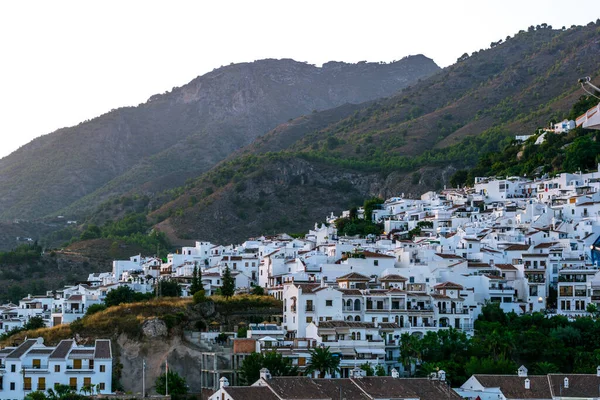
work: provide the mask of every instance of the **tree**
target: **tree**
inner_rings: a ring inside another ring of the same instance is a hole
[[[169,395],[183,395],[187,394],[188,390],[185,378],[181,377],[176,371],[169,370],[167,374],[162,374],[158,376],[155,382],[155,388],[156,392],[162,395],[165,395],[167,390],[166,383],[168,384],[168,391]]]
[[[228,266],[226,266],[224,271],[223,274],[222,279],[221,294],[226,297],[230,297],[234,295],[235,291],[235,281],[231,274],[231,272]]]
[[[25,331],[26,330],[33,330],[43,328],[46,326],[44,321],[42,317],[40,316],[35,316],[31,318],[30,318],[24,326]]]
[[[387,375],[385,369],[382,365],[377,365],[377,367],[375,369],[375,375],[378,376],[385,376]]]
[[[116,289],[110,290],[106,295],[104,302],[107,307],[112,307],[124,303],[130,303],[135,301],[135,293],[130,287],[126,286],[121,286]]]
[[[262,286],[257,285],[252,288],[252,293],[253,295],[257,295],[261,296],[265,295],[265,292]]]
[[[94,314],[98,312],[100,312],[106,309],[108,307],[104,304],[93,304],[88,307],[86,312],[86,316]]]
[[[420,360],[420,354],[421,350],[420,341],[416,336],[406,333],[401,334],[400,347],[400,356],[399,361],[403,366],[405,371],[408,371],[410,376],[412,370],[412,366],[416,361]]]
[[[298,370],[297,367],[293,366],[291,359],[284,357],[280,354],[275,352],[268,352],[264,353],[253,353],[244,359],[239,370],[241,382],[245,385],[250,385],[256,382],[260,377],[260,370],[263,368],[267,368],[272,376],[294,376],[298,374]]]
[[[376,373],[375,372],[373,368],[369,362],[366,362],[362,364],[361,363],[360,367],[366,374],[366,376],[372,376]]]
[[[201,279],[201,270],[195,264],[193,271],[192,280],[190,288],[190,295],[193,295],[192,296],[200,290],[203,290],[203,287]]]
[[[340,358],[332,353],[330,351],[330,347],[318,347],[310,350],[311,359],[306,369],[306,374],[311,374],[314,372],[319,372],[319,377],[324,378],[328,374],[333,376],[340,371],[339,365],[340,363]]]
[[[181,287],[175,280],[171,280],[167,279],[168,280],[161,280],[159,283],[160,287],[159,288],[159,293],[161,297],[180,297],[182,293]]]

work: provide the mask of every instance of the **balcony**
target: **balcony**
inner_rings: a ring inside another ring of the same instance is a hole
[[[446,315],[451,314],[457,314],[464,315],[469,314],[469,309],[461,308],[457,309],[440,309],[438,310],[438,314],[442,314]]]
[[[417,311],[424,312],[429,312],[433,311],[433,307],[431,305],[427,305],[425,306],[411,306],[407,307],[407,310],[411,312]]]
[[[33,372],[37,371],[46,370],[48,369],[48,364],[41,364],[37,365],[23,365],[22,368],[23,369],[28,372]]]
[[[305,311],[308,312],[314,312],[315,310],[315,306],[313,305],[306,305],[305,307]]]

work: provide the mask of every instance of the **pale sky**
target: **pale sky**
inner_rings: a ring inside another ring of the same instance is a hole
[[[319,65],[330,60],[350,62],[398,60],[407,55],[424,54],[442,67],[450,65],[462,54],[489,47],[490,41],[497,41],[528,27],[546,22],[556,28],[583,25],[600,17],[600,0],[517,0],[487,1],[483,0],[395,1],[308,0],[250,1],[148,1],[112,0],[92,1],[0,1],[0,158],[34,138],[97,116],[115,108],[143,103],[152,95],[185,84],[197,76],[232,62],[244,62],[267,58],[290,58]]]

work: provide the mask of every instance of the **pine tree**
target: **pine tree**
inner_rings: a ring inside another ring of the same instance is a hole
[[[192,280],[190,288],[190,295],[193,295],[192,296],[196,293],[201,290],[203,290],[203,287],[201,279],[201,270],[195,264],[193,271]]]
[[[232,297],[235,291],[235,281],[231,274],[231,272],[228,266],[227,266],[224,271],[223,273],[222,280],[223,281],[221,289],[221,294],[226,297]]]

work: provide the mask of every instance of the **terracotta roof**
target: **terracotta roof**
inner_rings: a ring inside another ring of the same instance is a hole
[[[350,273],[342,276],[341,276],[336,279],[336,281],[348,280],[363,281],[368,281],[371,279],[370,278],[366,276],[359,273],[353,272]]]
[[[65,300],[70,301],[80,301],[84,298],[83,297],[82,295],[73,295],[71,296],[67,299]]]
[[[528,250],[530,246],[529,245],[517,244],[513,244],[508,246],[503,250],[508,251],[526,251]]]
[[[345,289],[341,288],[336,290],[341,291],[343,295],[354,296],[361,296],[362,294],[362,292],[358,289]]]
[[[343,321],[322,321],[317,325],[321,328],[335,328],[339,327],[358,328],[374,328],[374,323],[370,322],[365,322]]]
[[[438,256],[445,259],[460,259],[463,258],[455,254],[438,253],[434,253]]]
[[[400,327],[397,323],[383,322],[378,325],[381,329],[393,329],[400,328]]]
[[[549,248],[557,244],[557,242],[547,242],[545,243],[541,243],[535,246],[534,245],[534,249],[540,249]]]
[[[400,275],[395,274],[391,274],[380,278],[379,280],[383,282],[392,281],[407,281],[408,279]]]
[[[446,382],[429,380],[425,378],[402,379],[389,377],[365,377],[351,380],[366,393],[373,398],[413,398],[422,400],[457,399],[462,398],[448,386]]]
[[[487,387],[498,387],[506,399],[553,399],[551,394],[547,376],[535,376],[521,377],[513,375],[473,375],[482,386]],[[525,389],[525,379],[530,379],[530,389]],[[597,390],[597,386],[594,388]]]
[[[370,251],[364,250],[362,253],[365,257],[370,258],[396,258],[393,256],[387,255],[385,254],[372,252]]]
[[[495,268],[496,267],[503,270],[517,270],[517,269],[514,265],[510,264],[495,264]]]
[[[239,387],[233,386],[229,386],[224,388],[224,390],[232,399],[237,400],[280,400],[277,396],[269,387],[265,386],[243,386]]]
[[[464,289],[463,286],[449,281],[447,281],[434,286],[435,289],[457,289],[461,290]]]

